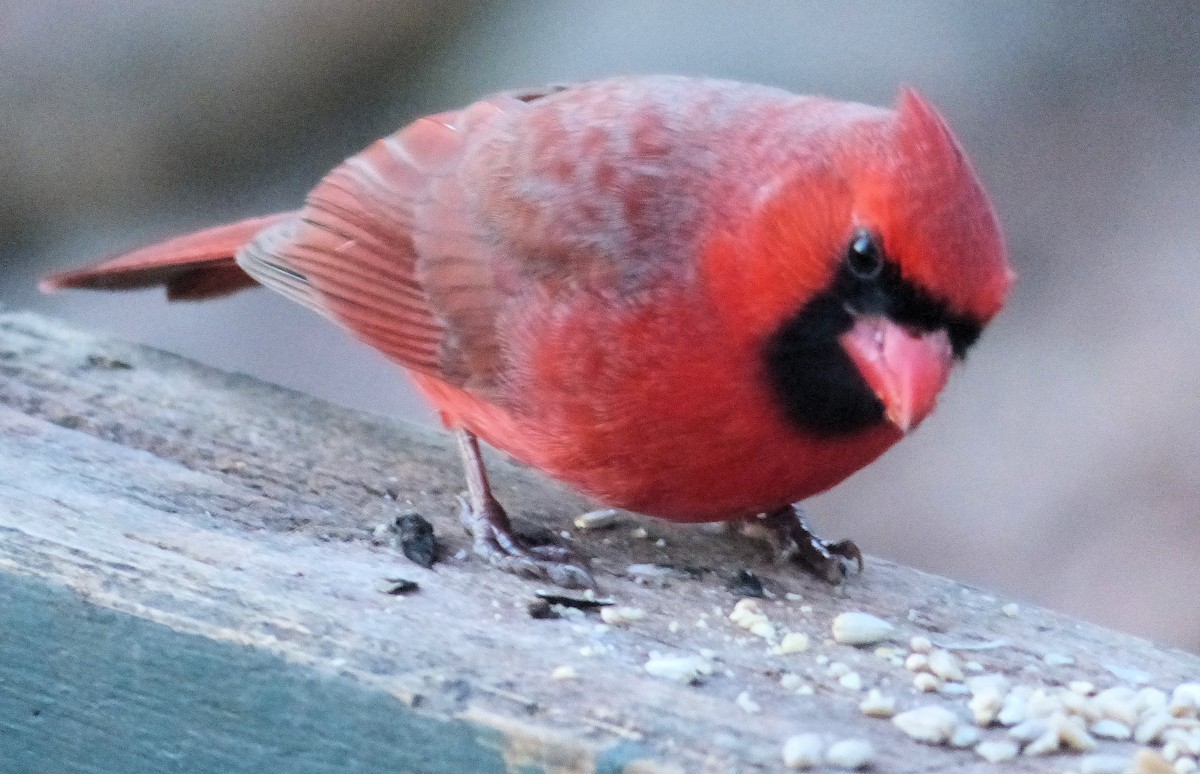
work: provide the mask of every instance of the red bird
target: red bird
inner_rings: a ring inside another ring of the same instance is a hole
[[[905,90],[893,111],[725,81],[669,77],[632,77],[495,95],[463,109],[422,118],[345,161],[313,188],[303,208],[192,234],[45,280],[44,289],[166,287],[170,299],[203,299],[261,283],[337,322],[408,370],[458,439],[470,492],[462,513],[478,554],[505,569],[577,586],[591,580],[563,548],[522,545],[489,488],[477,438],[609,505],[681,522],[748,519],[818,574],[836,581],[860,554],[851,542],[826,543],[811,535],[795,502],[835,485],[876,458],[929,415],[955,361],[961,360],[1006,299],[1014,275],[987,195],[942,117],[914,91]]]

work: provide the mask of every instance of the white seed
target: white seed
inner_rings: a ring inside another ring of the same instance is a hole
[[[893,723],[902,731],[913,739],[932,744],[942,744],[950,739],[959,724],[959,718],[950,710],[938,705],[929,705],[904,712],[893,717]]]
[[[1184,683],[1175,687],[1170,697],[1169,708],[1171,714],[1177,717],[1196,717],[1200,709],[1200,683]]]
[[[1073,657],[1058,653],[1047,653],[1042,657],[1043,662],[1050,666],[1066,666],[1074,664],[1075,660]]]
[[[783,745],[782,755],[784,763],[787,767],[795,769],[808,769],[821,764],[822,760],[823,744],[820,737],[816,734],[800,734],[788,738]]]
[[[1092,724],[1090,730],[1093,735],[1101,738],[1121,741],[1130,739],[1132,736],[1132,729],[1126,725],[1110,718],[1103,718]]]
[[[1112,755],[1091,755],[1083,758],[1080,762],[1080,774],[1125,774],[1130,764],[1129,758]]]
[[[577,528],[583,530],[596,530],[608,528],[614,526],[618,521],[620,516],[620,512],[614,509],[601,509],[582,514],[575,518],[574,523]]]
[[[973,661],[967,661],[964,665],[964,670],[977,673],[984,671],[984,667],[980,662],[971,660]]]
[[[962,749],[973,747],[980,741],[981,735],[980,731],[974,726],[967,724],[960,724],[956,728],[948,741],[949,746]]]
[[[933,647],[932,642],[926,637],[917,635],[911,638],[910,643],[910,650],[915,653],[922,654],[929,654]]]
[[[749,714],[756,714],[761,712],[761,706],[752,699],[748,691],[743,691],[735,698],[735,703],[742,709]]]
[[[793,592],[786,592],[785,597],[787,601],[795,602],[803,600],[803,595]]]
[[[645,539],[649,537],[648,533],[646,529],[642,527],[637,527],[631,531],[631,536],[636,539]]]
[[[1137,724],[1134,730],[1134,740],[1141,745],[1152,744],[1158,741],[1166,729],[1171,725],[1174,718],[1164,711],[1160,711],[1149,714]]]
[[[1169,696],[1163,691],[1153,687],[1144,687],[1137,692],[1136,697],[1136,701],[1139,712],[1164,709],[1168,708]]]
[[[676,633],[680,630],[680,625],[678,621],[670,621],[668,625],[668,631],[671,633]]]
[[[965,679],[959,660],[955,655],[944,649],[935,649],[929,653],[928,658],[929,669],[934,674],[944,680],[960,682]]]
[[[896,701],[894,697],[883,695],[878,689],[872,688],[859,706],[861,712],[866,716],[878,718],[892,718],[896,713]]]
[[[776,629],[773,624],[766,620],[753,622],[747,629],[754,635],[769,640],[773,640],[776,636]]]
[[[835,661],[830,663],[827,669],[827,673],[829,677],[836,679],[840,678],[851,671],[850,667],[844,663],[839,661]]]
[[[1006,695],[1002,708],[996,717],[996,721],[1005,726],[1014,726],[1027,719],[1026,706],[1029,697],[1033,691],[1027,686],[1017,686]]]
[[[661,657],[651,657],[644,665],[644,670],[651,675],[683,682],[693,682],[703,675],[711,674],[713,670],[711,662],[700,656]]]
[[[860,691],[863,686],[862,679],[859,673],[851,671],[842,676],[838,679],[838,683],[843,687],[853,691]]]
[[[1010,737],[1026,745],[1052,731],[1049,720],[1042,718],[1025,721],[1011,728],[1008,733]],[[1055,732],[1055,744],[1057,747],[1057,735]]]
[[[626,625],[630,623],[644,619],[646,615],[645,611],[639,608],[619,606],[608,606],[600,608],[600,618],[606,623],[612,625]]]
[[[1147,748],[1142,748],[1135,753],[1131,771],[1135,774],[1174,774],[1174,767],[1155,751]]]
[[[1138,722],[1138,715],[1135,703],[1135,691],[1123,685],[1102,691],[1094,697],[1091,703],[1091,711],[1100,717],[1109,718],[1122,723],[1132,728]]]
[[[1030,718],[1036,718],[1049,717],[1063,711],[1062,703],[1056,695],[1050,694],[1041,688],[1033,691],[1027,699],[1025,708],[1026,716]]]
[[[775,654],[782,655],[804,652],[808,650],[810,644],[810,640],[807,634],[799,632],[788,632],[782,639],[777,647],[773,651]]]
[[[855,770],[867,767],[872,761],[874,757],[874,751],[870,743],[865,740],[857,739],[847,739],[836,742],[830,746],[826,754],[826,760],[829,765],[846,770]]]
[[[1069,690],[1081,696],[1091,696],[1095,694],[1096,690],[1094,684],[1088,681],[1071,681],[1068,685]]]
[[[566,665],[555,667],[551,675],[554,680],[567,680],[576,678],[577,676],[576,670],[572,666]]]
[[[1060,747],[1060,740],[1058,734],[1053,730],[1048,730],[1044,734],[1030,742],[1023,749],[1022,754],[1031,757],[1049,755],[1058,751]]]
[[[1052,722],[1061,743],[1071,750],[1078,752],[1085,752],[1093,750],[1098,745],[1087,731],[1081,719],[1077,717],[1058,715]]]
[[[1001,607],[1001,613],[1007,617],[1014,618],[1020,614],[1020,607],[1015,603],[1008,603]]]
[[[1195,759],[1188,757],[1182,757],[1175,761],[1173,767],[1176,774],[1195,774],[1200,767]]]
[[[989,762],[994,763],[1009,761],[1015,759],[1019,752],[1019,747],[1014,743],[1007,741],[983,741],[974,748],[976,753]]]
[[[968,706],[972,712],[974,721],[978,726],[987,727],[993,723],[1002,707],[1004,701],[1003,694],[994,690],[990,690],[976,693],[968,703]]]
[[[929,662],[928,658],[925,654],[917,653],[912,653],[905,660],[905,666],[909,671],[916,672],[928,671],[929,667]]]
[[[943,695],[949,697],[958,697],[968,695],[970,692],[965,684],[957,682],[949,682],[943,684],[938,691]]]
[[[802,677],[794,673],[784,673],[780,679],[780,685],[787,690],[796,690],[805,683]]]
[[[938,691],[941,687],[941,681],[934,675],[927,673],[920,673],[915,676],[913,680],[913,685],[920,691],[930,693]]]
[[[832,622],[832,632],[833,638],[838,644],[861,645],[873,645],[889,638],[894,630],[894,626],[886,621],[875,616],[859,611],[852,611],[838,615]]]

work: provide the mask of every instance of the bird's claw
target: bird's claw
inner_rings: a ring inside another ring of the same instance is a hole
[[[861,574],[864,566],[863,555],[855,543],[849,540],[825,541],[816,536],[809,527],[802,511],[798,506],[793,505],[749,520],[748,525],[751,531],[763,536],[774,547],[779,561],[797,561],[813,574],[833,584],[841,583],[850,573],[853,566]]]
[[[595,580],[578,562],[577,558],[569,548],[553,545],[528,545],[515,534],[507,517],[499,503],[494,500],[485,501],[482,507],[473,507],[467,499],[459,497],[460,519],[464,527],[472,537],[474,553],[501,570],[527,577],[547,580],[565,588],[596,588]]]

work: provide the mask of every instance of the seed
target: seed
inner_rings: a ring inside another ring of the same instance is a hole
[[[929,654],[933,647],[932,643],[927,637],[921,636],[913,636],[910,641],[910,648],[914,653],[923,654]]]
[[[1141,748],[1134,755],[1132,771],[1136,774],[1174,774],[1174,767],[1155,751],[1147,748]]]
[[[919,653],[913,653],[908,656],[904,663],[907,670],[914,672],[922,672],[929,670],[929,661],[926,655]]]
[[[863,686],[861,676],[856,672],[851,671],[842,676],[838,680],[839,684],[843,687],[853,691],[860,691]]]
[[[870,743],[864,740],[856,739],[849,739],[836,742],[827,750],[826,761],[832,766],[848,770],[855,770],[867,767],[873,760],[874,752]]]
[[[913,678],[913,685],[920,691],[930,693],[938,691],[942,684],[940,680],[932,674],[926,673],[920,673]]]
[[[989,762],[994,763],[1009,761],[1015,759],[1020,751],[1017,745],[1008,741],[983,741],[974,748],[976,753]]]
[[[874,645],[888,638],[894,630],[894,626],[886,621],[875,616],[859,611],[852,611],[838,615],[832,622],[832,632],[833,638],[838,644],[861,645]]]
[[[620,516],[620,512],[614,509],[601,509],[582,514],[574,519],[574,524],[578,529],[585,530],[595,530],[604,529],[615,526]]]
[[[951,711],[938,705],[929,705],[901,713],[893,718],[893,723],[902,731],[913,739],[932,744],[942,744],[949,740],[959,724],[958,717]]]
[[[788,632],[782,639],[777,647],[772,652],[778,655],[784,655],[803,652],[808,650],[810,644],[810,640],[807,634],[796,632]]]
[[[822,762],[823,745],[820,737],[816,734],[800,734],[788,738],[783,745],[782,754],[784,763],[787,767],[795,769],[808,769],[818,765]]]
[[[562,665],[554,669],[551,675],[554,680],[567,680],[576,678],[577,674],[574,668],[568,665]]]
[[[896,701],[894,697],[884,695],[877,689],[872,688],[859,706],[861,712],[866,716],[878,718],[890,718],[895,715],[896,707]]]
[[[1043,662],[1050,666],[1066,666],[1074,664],[1075,660],[1073,657],[1058,653],[1047,653],[1042,657]]]
[[[981,735],[980,731],[976,727],[966,724],[960,724],[956,728],[948,741],[949,745],[956,748],[968,748],[973,747],[979,742]]]
[[[748,691],[743,691],[735,698],[735,703],[745,711],[750,714],[756,714],[761,712],[761,706],[751,698]]]
[[[959,682],[963,681],[965,677],[957,657],[945,649],[936,649],[928,654],[928,664],[931,672],[944,680]]]
[[[1177,717],[1196,717],[1200,708],[1200,683],[1184,683],[1177,686],[1172,692],[1169,707],[1171,714]]]
[[[664,657],[652,657],[644,665],[644,670],[651,675],[688,683],[693,682],[703,675],[711,674],[713,670],[712,664],[708,660],[698,656]]]
[[[1090,730],[1093,735],[1101,738],[1115,740],[1129,740],[1132,736],[1132,731],[1129,726],[1109,718],[1104,718],[1093,723]]]
[[[1009,603],[1002,606],[1001,611],[1006,617],[1015,618],[1020,614],[1020,607],[1015,603]]]
[[[632,622],[641,620],[645,618],[646,614],[644,610],[633,607],[618,607],[610,606],[601,608],[600,613],[601,619],[606,623],[612,625],[626,625]]]

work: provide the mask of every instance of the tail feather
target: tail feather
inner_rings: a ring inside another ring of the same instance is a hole
[[[83,268],[50,275],[41,281],[40,286],[45,293],[71,288],[118,290],[165,286],[170,300],[198,300],[225,295],[256,285],[256,281],[242,270],[235,261],[236,254],[259,233],[294,216],[291,212],[250,219],[197,232],[129,252]]]

